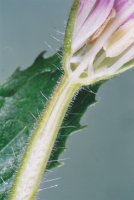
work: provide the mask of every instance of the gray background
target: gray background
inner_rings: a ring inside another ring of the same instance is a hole
[[[108,82],[101,87],[97,95],[99,102],[96,106],[89,109],[84,116],[81,123],[89,124],[89,128],[79,133],[72,135],[68,141],[67,146],[68,150],[62,155],[61,159],[65,159],[65,166],[54,170],[48,174],[44,179],[44,184],[40,186],[43,190],[38,193],[38,199],[43,200],[83,200],[133,200],[134,198],[134,113],[134,70],[132,70]],[[3,82],[18,66],[22,66],[24,68],[31,65],[36,56],[44,49],[48,49],[48,55],[52,54],[62,43],[63,36],[56,33],[56,30],[64,31],[65,23],[72,0],[0,0],[0,82]],[[50,179],[61,178],[62,179],[50,182],[46,182],[46,178],[52,180]],[[57,42],[52,36],[59,38],[61,42]],[[52,49],[47,48],[46,42],[51,45]],[[54,186],[58,184],[58,188]]]

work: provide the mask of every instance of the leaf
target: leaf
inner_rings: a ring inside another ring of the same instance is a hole
[[[61,68],[61,53],[59,52],[53,56],[46,59],[43,57],[44,53],[43,51],[37,58],[33,64],[26,70],[22,71],[18,68],[15,72],[0,88],[0,200],[5,200],[14,180],[15,174],[22,159],[23,154],[27,145],[28,141],[32,131],[38,122],[39,117],[45,105],[47,105],[49,97],[50,97],[58,81],[64,72]],[[81,130],[83,127],[80,123],[81,118],[88,106],[95,103],[95,95],[98,89],[100,84],[92,86],[92,88],[88,87],[83,87],[78,93],[74,99],[68,111],[60,130],[48,164],[47,169],[55,167],[61,164],[57,161],[59,156],[64,150],[66,141],[68,137],[72,132]]]

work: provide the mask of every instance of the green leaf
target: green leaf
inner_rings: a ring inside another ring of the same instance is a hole
[[[30,136],[34,128],[38,122],[39,117],[44,107],[47,105],[49,97],[50,97],[58,81],[64,72],[61,68],[61,53],[59,52],[50,58],[44,59],[44,52],[42,52],[37,58],[33,64],[27,69],[23,71],[17,69],[15,73],[0,87],[0,200],[5,200],[14,180],[15,174],[22,159],[23,154],[25,150]],[[55,167],[61,164],[57,161],[59,156],[64,150],[66,141],[69,135],[74,131],[78,131],[84,127],[80,124],[80,120],[87,107],[94,103],[95,103],[95,95],[100,85],[100,84],[89,87],[83,87],[78,93],[74,99],[68,111],[58,135],[57,140],[53,149],[47,168],[48,169]]]

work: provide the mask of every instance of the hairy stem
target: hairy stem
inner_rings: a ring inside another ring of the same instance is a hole
[[[16,179],[10,194],[9,196],[9,200],[33,200],[38,189],[40,182],[45,170],[54,144],[58,133],[67,110],[72,99],[75,93],[79,88],[80,87],[78,84],[74,84],[72,80],[66,76],[63,76],[58,85],[55,89],[51,98],[48,102],[47,106],[44,110],[39,121],[38,125],[34,131],[26,151],[21,165],[16,177]]]

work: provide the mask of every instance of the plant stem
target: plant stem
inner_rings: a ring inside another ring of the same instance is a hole
[[[48,102],[47,106],[44,110],[41,116],[38,124],[36,128],[33,133],[26,151],[22,162],[18,172],[13,186],[11,192],[9,196],[9,200],[33,200],[37,191],[48,162],[50,155],[58,133],[67,110],[72,99],[75,93],[79,88],[80,87],[78,84],[74,84],[67,76],[63,76],[58,85],[55,89],[52,96]]]

